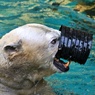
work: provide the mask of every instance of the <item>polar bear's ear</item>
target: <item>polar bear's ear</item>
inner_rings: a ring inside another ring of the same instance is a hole
[[[14,44],[7,45],[4,47],[4,51],[7,55],[8,56],[12,57],[13,56],[17,55],[20,50],[21,52],[22,42],[20,39],[17,43],[12,43]]]

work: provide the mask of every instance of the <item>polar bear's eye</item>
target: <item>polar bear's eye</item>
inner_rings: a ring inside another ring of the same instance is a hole
[[[51,42],[51,44],[56,44],[56,43],[58,39],[53,39]]]

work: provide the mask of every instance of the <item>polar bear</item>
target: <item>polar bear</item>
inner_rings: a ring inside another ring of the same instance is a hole
[[[38,95],[44,95],[40,90],[40,89],[44,89],[41,87],[45,87],[45,82],[43,81],[43,77],[48,76],[55,72],[57,69],[53,64],[53,60],[58,49],[59,39],[61,33],[59,32],[61,31],[56,30],[40,24],[26,24],[11,31],[5,35],[0,39],[0,84],[1,82],[0,87],[1,90],[0,95],[37,95],[37,93],[42,93]],[[46,93],[48,92],[45,92],[45,94],[46,95]],[[47,94],[47,95],[51,95],[49,94]],[[2,88],[3,86],[3,90]]]
[[[43,79],[43,78],[52,74],[59,70],[53,63],[56,52],[58,51],[59,39],[61,35],[60,31],[57,30],[40,24],[35,24],[27,24],[14,29],[5,35],[0,39],[0,95],[54,95],[54,94],[48,87]]]

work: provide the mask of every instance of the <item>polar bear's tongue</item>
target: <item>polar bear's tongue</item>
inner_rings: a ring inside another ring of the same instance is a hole
[[[63,72],[67,72],[69,69],[69,64],[71,63],[66,63],[62,61],[57,59],[58,58],[55,58],[53,63],[55,67],[59,69],[59,70]]]

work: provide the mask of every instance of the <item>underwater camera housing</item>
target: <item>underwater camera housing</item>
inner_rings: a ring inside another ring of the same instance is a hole
[[[65,60],[77,62],[80,64],[85,64],[86,61],[89,55],[91,47],[92,47],[92,43],[93,35],[89,33],[73,29],[62,25],[59,30],[61,31],[61,36],[59,44],[59,49],[55,57],[56,58],[60,60],[60,58],[67,59]]]

